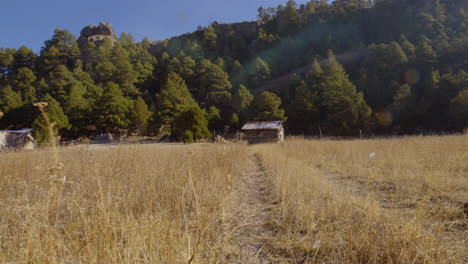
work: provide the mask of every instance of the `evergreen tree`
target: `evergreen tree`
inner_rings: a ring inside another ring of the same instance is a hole
[[[287,4],[284,9],[279,10],[277,14],[278,18],[278,32],[282,35],[292,35],[296,33],[301,26],[302,25],[302,21],[299,13],[296,8],[298,4],[294,1],[288,1]]]
[[[199,72],[200,87],[198,91],[198,96],[199,100],[203,101],[208,105],[213,105],[223,110],[227,106],[229,106],[231,99],[231,95],[230,90],[232,87],[228,74],[221,68],[217,65],[205,60],[201,64]]]
[[[64,113],[60,103],[47,94],[41,101],[47,103],[48,105],[45,109],[45,111],[51,124],[55,125],[54,126],[54,135],[57,136],[60,130],[67,129],[71,128],[70,127],[68,118]],[[34,135],[33,135],[37,142],[41,143],[48,142],[49,138],[48,126],[46,121],[42,114],[41,115],[37,110],[36,114],[37,116],[32,125],[32,127],[34,130]]]
[[[271,71],[268,64],[263,60],[261,58],[257,57],[253,66],[249,71],[250,79],[252,84],[257,85],[261,84],[261,83],[270,78],[271,74]]]
[[[394,96],[398,89],[401,85],[400,81],[403,77],[408,60],[406,55],[398,43],[392,42],[389,44],[369,45],[369,52],[363,64],[361,71],[361,87],[365,94],[367,102],[375,109],[379,107],[385,107],[391,104]]]
[[[24,67],[19,69],[17,74],[14,79],[14,86],[17,91],[22,95],[24,103],[28,104],[36,102],[36,90],[33,84],[36,80],[36,76],[34,74],[29,68]]]
[[[355,86],[350,82],[346,73],[342,65],[337,62],[333,54],[329,52],[328,61],[324,68],[323,87],[325,87],[321,94],[322,118],[323,123],[332,133],[343,134],[351,133],[358,134],[359,130],[365,128],[368,124],[371,113],[371,110],[364,100],[362,93],[358,93]]]
[[[206,118],[204,113],[196,103],[195,104],[187,105],[182,108],[180,113],[176,116],[173,125],[173,134],[177,140],[182,140],[185,142],[190,142],[194,140],[209,138],[211,135],[208,129],[208,122]]]
[[[14,55],[16,51],[14,49],[4,48],[0,48],[0,81],[5,79],[11,71],[13,67],[15,60]]]
[[[295,91],[294,98],[289,106],[288,113],[289,118],[287,123],[291,125],[290,126],[300,131],[297,132],[309,132],[313,124],[319,121],[318,115],[318,110],[315,104],[314,100],[314,96],[307,85],[305,81],[301,81],[299,85],[297,86]]]
[[[280,108],[281,103],[281,99],[276,94],[268,92],[264,92],[256,99],[255,106],[255,112],[256,110],[255,120],[260,121],[285,121],[286,119],[284,110]]]
[[[214,50],[216,49],[217,41],[217,34],[216,34],[214,29],[212,26],[208,26],[203,32],[203,41],[208,48],[212,50]]]
[[[14,91],[11,87],[11,86],[7,86],[1,90],[0,91],[0,111],[4,111],[2,112],[7,113],[11,110],[17,109],[23,105],[23,102],[20,95]]]
[[[139,96],[134,102],[134,103],[132,111],[132,123],[135,130],[136,131],[140,134],[145,134],[147,129],[148,121],[152,114],[148,109],[148,107],[144,100]]]
[[[239,113],[246,111],[249,107],[253,99],[253,95],[250,92],[245,86],[241,84],[237,90],[234,95],[233,100],[234,109]]]
[[[20,68],[25,68],[23,67],[31,68],[33,67],[36,61],[37,57],[35,53],[30,49],[25,46],[22,46],[15,52],[14,57],[14,63],[12,69],[11,68],[12,73],[16,73]]]
[[[99,129],[103,132],[112,132],[119,133],[119,131],[126,129],[130,126],[131,122],[131,114],[133,103],[131,100],[125,97],[117,84],[113,83],[109,83],[104,89],[102,95],[95,111],[96,115],[96,124]]]
[[[405,104],[408,100],[411,95],[411,86],[407,85],[409,84],[403,84],[405,85],[401,86],[395,95],[393,100],[393,104],[396,106],[401,106]]]
[[[160,126],[168,125],[172,127],[174,123],[176,117],[189,106],[196,104],[195,100],[192,97],[184,81],[178,74],[174,73],[170,73],[165,80],[161,88],[160,92],[156,95],[157,109],[155,120],[159,123],[159,127]],[[171,133],[175,132],[173,127]]]

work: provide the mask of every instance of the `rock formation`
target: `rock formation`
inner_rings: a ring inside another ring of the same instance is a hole
[[[215,30],[216,34],[224,35],[232,31],[241,35],[249,41],[251,41],[255,40],[258,34],[259,28],[259,22],[257,21],[252,21],[236,23],[221,24],[215,21],[212,25]]]
[[[79,46],[83,49],[90,42],[95,43],[98,47],[105,39],[109,39],[113,45],[118,41],[115,35],[112,27],[110,23],[106,23],[100,22],[98,26],[90,25],[83,28],[77,41]]]

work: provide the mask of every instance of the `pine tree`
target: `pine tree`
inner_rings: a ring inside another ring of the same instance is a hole
[[[255,112],[256,110],[255,120],[260,121],[285,121],[286,119],[284,110],[280,108],[281,103],[281,99],[276,94],[268,92],[264,92],[256,99],[255,106]]]
[[[70,129],[70,124],[68,118],[64,113],[60,103],[53,98],[48,94],[40,100],[49,104],[45,109],[50,122],[54,125],[54,132],[56,136],[58,135],[60,130],[66,129]],[[38,143],[43,143],[49,141],[49,136],[47,124],[45,118],[41,114],[37,113],[38,115],[31,126],[34,130],[34,137]]]
[[[0,111],[4,111],[2,112],[7,113],[11,110],[17,109],[23,105],[23,102],[20,95],[14,91],[11,87],[11,86],[7,86],[1,90],[0,91]]]
[[[253,99],[253,95],[250,92],[245,86],[241,84],[235,93],[233,97],[233,105],[235,110],[239,113],[246,111],[249,107]]]
[[[35,75],[29,68],[24,67],[19,69],[17,74],[14,79],[14,86],[17,91],[22,95],[24,103],[26,104],[30,104],[36,102],[36,90],[33,84],[36,80],[36,76]]]
[[[102,95],[96,109],[96,123],[99,129],[103,132],[118,132],[123,129],[127,129],[131,123],[131,113],[133,104],[131,100],[125,97],[117,84],[111,82],[105,87]]]
[[[194,140],[209,138],[211,135],[208,129],[208,122],[206,118],[204,113],[197,104],[192,104],[186,106],[182,108],[180,113],[176,117],[173,124],[173,136],[178,140],[182,140],[185,142],[190,142]],[[192,135],[192,139],[191,140],[190,135]]]
[[[219,66],[208,61],[203,61],[200,70],[199,78],[200,82],[200,87],[198,91],[198,98],[202,101],[208,105],[213,105],[221,109],[229,105],[231,101],[231,95],[230,90],[232,87],[228,74],[221,68]]]
[[[139,96],[134,102],[133,108],[132,111],[132,123],[135,130],[140,134],[144,134],[148,131],[147,130],[148,121],[152,114],[148,109],[148,107],[144,100]]]
[[[249,71],[250,79],[251,83],[255,85],[258,85],[270,78],[271,74],[271,71],[269,66],[268,63],[261,59],[261,58],[257,57],[253,66]]]
[[[302,25],[302,21],[299,13],[296,8],[297,4],[295,1],[288,1],[286,7],[278,12],[278,32],[282,35],[292,35],[296,33],[301,26]]]
[[[308,132],[314,123],[318,123],[318,110],[315,104],[313,95],[305,81],[301,81],[295,90],[294,98],[289,106],[288,113],[289,118],[288,123],[292,127],[297,129],[301,132]]]
[[[329,52],[328,61],[324,68],[323,86],[325,89],[321,94],[322,118],[324,124],[328,127],[330,132],[341,134],[345,134],[352,133],[357,134],[359,130],[366,127],[371,114],[371,110],[364,100],[362,93],[358,93],[355,86],[350,82],[346,73],[342,65],[337,62],[333,54]]]
[[[173,124],[176,116],[182,112],[187,106],[192,105],[196,103],[192,97],[184,81],[178,74],[174,73],[170,73],[167,77],[162,86],[160,92],[156,95],[157,109],[156,115],[161,125],[169,125]]]

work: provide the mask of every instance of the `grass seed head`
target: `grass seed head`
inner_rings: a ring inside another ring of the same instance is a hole
[[[48,105],[48,103],[46,102],[39,102],[32,104],[40,110],[44,110]]]

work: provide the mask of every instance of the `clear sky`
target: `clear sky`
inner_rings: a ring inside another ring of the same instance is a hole
[[[66,29],[77,37],[83,27],[92,24],[97,25],[101,22],[111,22],[117,37],[123,32],[131,33],[138,42],[146,36],[151,40],[159,40],[189,32],[195,31],[198,25],[206,26],[213,21],[224,22],[238,22],[256,19],[258,6],[269,7],[275,7],[280,4],[285,4],[288,0],[73,0],[3,0],[0,6],[1,13],[0,20],[0,47],[7,48],[18,48],[24,44],[38,53],[45,40],[50,39],[55,28]],[[307,2],[306,0],[297,0],[298,5]]]

